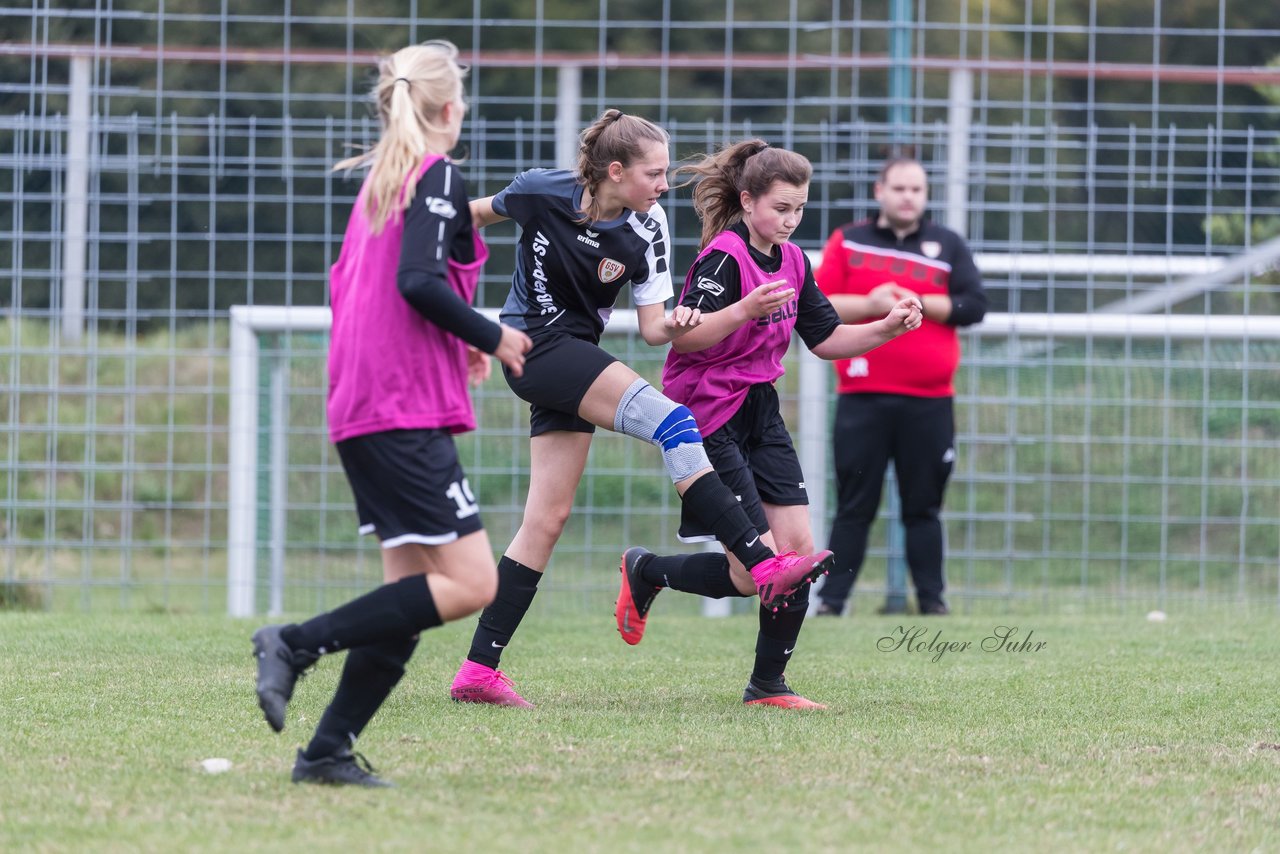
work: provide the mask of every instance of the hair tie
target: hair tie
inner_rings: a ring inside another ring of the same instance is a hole
[[[619,110],[617,110],[617,115],[615,118],[615,122],[619,120],[625,116],[626,115],[623,111]]]
[[[405,77],[397,77],[393,82],[393,86],[395,83],[404,82],[408,85],[411,85],[411,81]]]

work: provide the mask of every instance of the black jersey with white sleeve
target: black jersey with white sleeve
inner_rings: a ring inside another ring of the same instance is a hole
[[[667,223],[664,211],[656,204],[646,213],[628,210],[612,221],[584,222],[580,209],[584,189],[569,170],[534,169],[523,173],[492,199],[494,212],[517,221],[521,229],[512,288],[500,315],[503,321],[534,336],[544,331],[559,331],[597,343],[623,287],[630,285],[635,306],[663,303],[673,296]]]

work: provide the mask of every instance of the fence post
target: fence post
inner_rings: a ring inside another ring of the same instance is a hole
[[[888,493],[887,524],[888,535],[887,544],[887,573],[885,601],[880,613],[889,614],[905,613],[907,608],[905,551],[905,533],[901,520],[901,507],[898,495],[896,468],[891,466],[884,486]]]
[[[228,503],[227,526],[227,615],[234,617],[252,616],[254,612],[255,586],[257,474],[257,441],[258,401],[257,374],[259,358],[259,342],[248,315],[248,307],[232,306],[230,313],[231,326],[230,337]]]
[[[949,81],[948,122],[948,152],[946,186],[946,226],[961,235],[967,234],[968,180],[970,165],[969,139],[972,109],[972,73],[968,69],[958,68],[951,71]]]
[[[286,516],[288,497],[288,434],[289,380],[287,355],[277,352],[271,355],[269,363],[270,426],[269,431],[270,462],[269,473],[270,590],[268,612],[271,617],[283,613],[283,599],[285,580],[286,532]]]
[[[61,335],[64,341],[77,342],[82,338],[84,323],[90,145],[90,104],[91,72],[90,57],[74,56],[71,60],[68,105],[66,188],[64,207],[63,269]]]
[[[564,169],[574,169],[577,157],[578,141],[581,106],[581,69],[579,65],[565,64],[558,67],[555,128],[556,162],[558,167]]]

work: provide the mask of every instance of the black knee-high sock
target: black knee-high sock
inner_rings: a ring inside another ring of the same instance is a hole
[[[788,607],[775,613],[763,607],[759,608],[760,626],[757,642],[755,662],[751,680],[759,685],[764,685],[781,680],[795,647],[807,611],[810,585],[805,585],[790,598]]]
[[[442,623],[425,575],[414,575],[382,586],[332,611],[313,618],[301,624],[286,626],[281,633],[282,640],[294,650],[323,654],[386,641],[405,640]]]
[[[711,471],[695,480],[683,494],[682,501],[696,520],[708,530],[738,558],[749,569],[774,556],[772,550],[762,542],[759,533],[734,495],[724,484],[716,472]]]
[[[705,552],[666,556],[655,556],[644,563],[641,572],[642,579],[651,584],[716,599],[749,595],[740,593],[734,585],[731,577],[728,558],[722,553],[714,552]]]
[[[304,753],[305,758],[313,761],[321,757],[332,755],[358,737],[400,680],[418,642],[416,637],[353,648],[348,652],[340,680],[333,699],[323,714],[312,739]]]
[[[534,598],[542,573],[524,565],[504,555],[498,562],[498,589],[494,601],[482,611],[467,659],[493,668],[498,667],[502,651],[510,641]]]

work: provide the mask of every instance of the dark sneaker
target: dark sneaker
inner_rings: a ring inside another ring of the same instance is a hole
[[[931,615],[938,616],[949,615],[949,608],[945,602],[939,601],[921,604],[919,610],[921,615]]]
[[[375,770],[365,757],[350,748],[342,748],[337,753],[314,760],[305,760],[303,751],[299,748],[292,774],[292,782],[297,783],[302,782],[331,785],[354,785],[374,788],[383,787],[393,787],[393,784],[376,776]]]
[[[256,689],[260,706],[269,725],[277,733],[283,731],[286,708],[298,679],[305,669],[320,657],[313,653],[292,650],[281,638],[282,624],[260,628],[252,637],[255,657],[258,669]]]
[[[788,686],[784,678],[766,686],[760,686],[752,679],[743,693],[743,704],[754,706],[771,706],[799,710],[816,710],[827,709],[825,705],[811,701],[797,694]]]
[[[800,588],[829,573],[834,566],[834,554],[827,549],[812,555],[797,555],[794,551],[777,555],[751,568],[750,573],[756,585],[761,605],[767,609],[775,612],[789,604],[787,600]]]
[[[642,579],[640,570],[642,565],[653,557],[653,553],[642,547],[631,547],[623,553],[620,566],[621,582],[619,594],[615,604],[615,618],[618,630],[626,644],[635,645],[641,641],[645,630],[648,612],[654,599],[662,587],[650,584]]]
[[[842,608],[838,606],[834,606],[824,601],[820,601],[814,612],[814,616],[821,617],[838,617],[842,616]]]

